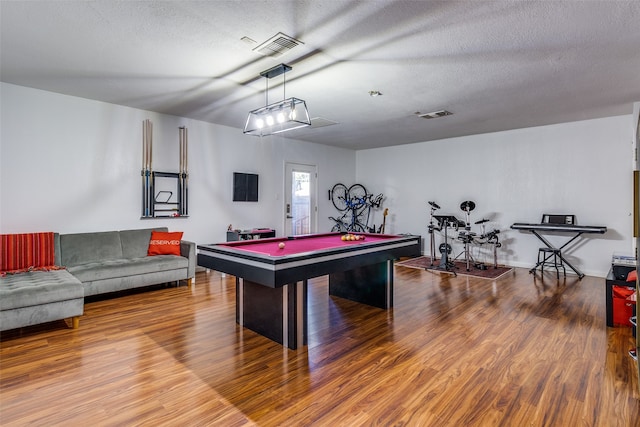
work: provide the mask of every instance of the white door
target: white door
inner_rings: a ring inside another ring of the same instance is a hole
[[[317,190],[316,186],[317,178],[317,167],[314,165],[307,165],[292,163],[285,163],[285,220],[285,236],[290,236],[315,233],[317,228],[316,218],[317,216]]]

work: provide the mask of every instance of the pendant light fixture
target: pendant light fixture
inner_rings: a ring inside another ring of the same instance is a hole
[[[280,64],[260,73],[261,76],[267,79],[265,95],[265,106],[249,112],[243,133],[256,136],[264,136],[283,132],[311,125],[309,115],[305,101],[294,97],[285,99],[286,80],[284,74],[293,68],[285,64]],[[270,104],[268,102],[268,80],[279,75],[283,75],[283,100]]]

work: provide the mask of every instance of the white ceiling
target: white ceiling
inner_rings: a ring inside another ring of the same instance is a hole
[[[242,129],[248,112],[265,104],[265,80],[258,73],[282,62],[294,67],[286,76],[286,95],[306,100],[311,117],[339,122],[332,126],[296,130],[282,135],[302,140],[357,149],[379,147],[632,113],[632,103],[640,100],[640,1],[363,1],[359,0],[171,1],[4,1],[0,2],[1,28],[0,78],[4,82],[220,124]],[[305,43],[278,58],[264,57],[251,50],[256,46],[240,40],[245,36],[261,43],[280,31]],[[282,78],[270,79],[269,102],[283,99]],[[454,115],[431,120],[420,119],[414,115],[442,109],[450,110]],[[379,90],[384,95],[370,98],[369,90]]]

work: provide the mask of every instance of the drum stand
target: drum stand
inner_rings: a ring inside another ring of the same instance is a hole
[[[444,243],[440,243],[439,249],[441,256],[439,265],[435,269],[449,272],[454,274],[454,276],[458,276],[453,269],[456,267],[453,261],[449,261],[449,255],[451,251],[451,247],[448,243],[448,229],[451,224],[453,224],[457,227],[460,221],[452,215],[434,215],[434,218],[438,221],[441,228],[444,228]]]
[[[501,231],[497,230],[493,230],[486,235],[487,237],[487,243],[489,243],[493,245],[494,262],[494,268],[496,269],[498,268],[497,257],[497,248],[501,247],[503,245],[499,242],[498,233]]]
[[[466,265],[466,271],[470,271],[470,267],[471,263],[475,264],[475,260],[473,258],[471,254],[470,248],[470,244],[473,242],[473,238],[472,234],[467,231],[463,234],[462,234],[457,237],[463,242],[464,246],[463,251],[455,258],[457,259],[463,254],[464,254]]]
[[[498,230],[493,230],[488,233],[485,232],[485,223],[490,221],[488,219],[483,219],[474,223],[481,226],[481,230],[482,232],[479,238],[486,241],[480,243],[483,244],[485,243],[493,245],[494,268],[498,269],[497,256],[497,248],[499,248],[503,245],[499,242],[498,234],[501,232]]]
[[[435,235],[434,231],[440,231],[442,227],[436,227],[433,222],[434,218],[434,212],[438,209],[440,209],[440,206],[434,202],[430,201],[428,202],[431,207],[430,220],[428,228],[428,232],[430,236],[430,265],[433,266],[435,257]]]
[[[475,262],[472,257],[470,251],[470,245],[474,237],[474,233],[471,233],[470,221],[470,217],[469,213],[475,208],[475,203],[472,201],[465,201],[459,206],[465,213],[465,229],[458,237],[464,244],[464,250],[456,258],[456,259],[464,253],[465,257],[466,265],[466,270],[470,272],[470,262]]]
[[[480,241],[477,242],[481,245],[486,244],[484,243],[489,243],[489,241],[481,241],[483,239],[487,238],[485,223],[489,222],[490,220],[485,218],[485,219],[480,220],[473,223],[476,225],[480,225],[481,227],[481,233],[479,237]],[[488,268],[485,262],[478,262],[474,264],[476,268],[481,270],[485,270]],[[494,260],[496,259],[496,255],[494,252]],[[495,253],[495,249],[494,247],[494,251]]]

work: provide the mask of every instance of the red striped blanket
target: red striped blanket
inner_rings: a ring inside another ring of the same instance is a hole
[[[37,233],[7,234],[0,234],[0,273],[2,276],[21,272],[42,270],[47,271],[52,270],[56,270],[64,268],[55,265],[54,257],[55,251],[54,236],[54,232],[41,232]]]

